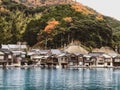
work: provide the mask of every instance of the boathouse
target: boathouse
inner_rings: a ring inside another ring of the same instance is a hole
[[[84,55],[83,56],[83,66],[96,66],[96,62],[97,58],[94,56],[92,56],[88,54]]]
[[[5,63],[7,65],[11,65],[13,62],[13,54],[10,50],[6,49],[0,49],[1,55],[2,56],[0,56],[2,61],[1,62]]]
[[[89,52],[86,50],[82,47],[81,47],[79,42],[74,42],[76,43],[72,42],[71,44],[66,47],[65,52],[69,53],[70,54],[68,62],[69,66],[82,66],[83,64],[83,55],[87,54]]]
[[[113,58],[113,66],[117,67],[120,66],[120,55],[117,55],[117,56]]]
[[[112,57],[110,55],[106,54],[103,52],[92,52],[86,55],[84,55],[84,61],[83,62],[85,66],[91,66],[104,67],[111,67],[112,65]]]
[[[63,53],[58,56],[59,66],[63,68],[66,68],[68,66],[68,62],[70,54],[66,53]]]

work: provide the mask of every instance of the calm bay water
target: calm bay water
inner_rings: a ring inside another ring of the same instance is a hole
[[[78,70],[74,70],[58,69],[46,69],[36,68],[26,69],[13,68],[9,69],[0,69],[0,90],[98,90],[120,90],[120,70],[116,69],[117,70],[111,69],[106,69],[102,68],[94,69],[82,69],[82,68]]]

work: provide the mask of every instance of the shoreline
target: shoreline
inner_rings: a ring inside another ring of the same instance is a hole
[[[120,69],[120,66],[111,66],[107,67],[103,66],[88,66],[90,67],[86,66],[77,66],[79,67],[74,66],[70,66],[65,68],[59,67],[43,67],[38,65],[37,67],[37,65],[33,65],[23,66],[8,66],[4,67],[1,65],[0,64],[0,68],[4,68],[2,69],[6,68],[4,69],[9,68],[19,68],[23,69],[30,68],[40,68],[44,69],[42,68],[51,69],[76,69],[83,68],[87,69],[100,68],[107,68]]]

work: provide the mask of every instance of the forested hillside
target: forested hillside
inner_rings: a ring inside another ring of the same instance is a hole
[[[120,21],[117,20],[109,17],[105,17],[105,19],[112,29],[113,37],[113,42],[114,40],[113,44],[115,45],[118,45],[120,48]]]
[[[0,44],[15,43],[19,41],[26,42],[31,46],[36,46],[43,47],[43,49],[46,45],[48,48],[59,48],[65,45],[67,45],[72,41],[76,40],[81,42],[81,44],[90,48],[95,47],[108,46],[113,47],[116,45],[120,46],[120,22],[116,20],[109,17],[104,16],[88,7],[84,6],[80,3],[68,4],[49,5],[33,7],[28,7],[22,4],[9,0],[1,0],[0,11]]]

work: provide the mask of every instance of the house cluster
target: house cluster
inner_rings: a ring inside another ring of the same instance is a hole
[[[99,49],[93,49],[92,52],[89,52],[83,48],[78,44],[74,44],[72,43],[67,47],[62,50],[56,49],[45,50],[35,49],[28,50],[26,45],[17,44],[13,44],[3,45],[2,46],[0,50],[0,65],[7,66],[27,66],[31,65],[45,67],[60,67],[64,68],[75,67],[119,67],[120,65],[120,55],[113,50],[108,47],[103,47]]]
[[[21,45],[21,43],[17,43],[19,44],[9,44],[5,45],[3,44],[1,45],[0,54],[0,65],[7,66],[5,65],[9,66],[13,66],[11,65],[16,66],[20,66],[21,65],[21,61],[25,60],[26,56],[26,54],[27,46],[25,45]]]

